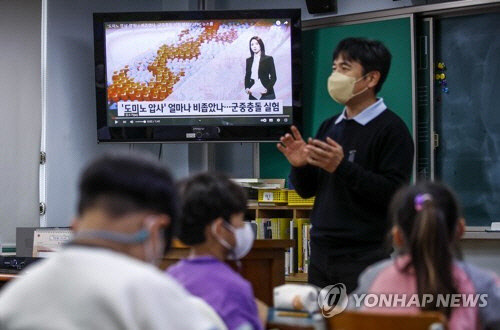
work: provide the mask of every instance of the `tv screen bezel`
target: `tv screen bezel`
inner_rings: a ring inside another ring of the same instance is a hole
[[[97,126],[97,137],[98,143],[120,142],[125,143],[169,143],[218,142],[271,142],[278,141],[280,136],[288,132],[292,124],[300,128],[302,123],[301,42],[301,9],[274,9],[270,10],[257,10],[191,11],[159,12],[133,12],[93,13],[94,36],[95,76]],[[292,122],[278,125],[250,126],[244,126],[230,125],[226,126],[192,125],[173,125],[130,127],[109,127],[107,120],[107,93],[105,33],[104,24],[108,22],[160,21],[204,20],[217,19],[262,19],[276,18],[289,18],[291,22],[291,34],[292,116]],[[187,138],[185,133],[191,133],[195,129],[213,131],[212,127],[217,127],[217,133],[198,134],[196,138]]]

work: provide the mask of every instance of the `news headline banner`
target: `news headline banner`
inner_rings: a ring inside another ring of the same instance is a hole
[[[283,104],[282,100],[271,100],[267,101],[257,100],[249,100],[244,102],[238,101],[224,101],[202,102],[181,101],[177,102],[147,101],[126,101],[117,103],[118,116],[123,117],[137,117],[160,116],[187,116],[191,115],[196,116],[230,116],[254,114],[272,114],[283,115]]]

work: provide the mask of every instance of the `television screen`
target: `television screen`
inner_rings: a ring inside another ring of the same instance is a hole
[[[298,124],[300,117],[300,43],[300,10],[291,10],[122,13],[94,14],[97,113],[99,142],[130,142],[275,141],[288,130],[291,124]]]

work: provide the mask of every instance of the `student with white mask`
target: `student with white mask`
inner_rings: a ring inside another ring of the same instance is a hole
[[[155,160],[132,155],[107,155],[92,162],[84,171],[80,180],[78,210],[73,226],[75,233],[73,241],[53,256],[28,268],[25,273],[2,290],[0,297],[0,329],[203,329],[215,329],[216,319],[209,316],[199,303],[200,299],[191,295],[174,280],[152,265],[161,257],[169,246],[173,231],[177,223],[177,196],[173,180],[168,171]]]
[[[404,122],[386,106],[383,99],[376,97],[388,75],[392,55],[381,42],[358,38],[349,38],[341,41],[333,53],[333,70],[325,84],[331,99],[346,106],[342,112],[324,121],[315,137],[304,141],[299,131],[292,125],[291,133],[282,137],[277,147],[286,157],[292,166],[290,178],[299,195],[305,198],[316,196],[311,218],[311,253],[308,277],[309,282],[320,287],[344,282],[349,293],[356,288],[359,274],[369,265],[390,255],[390,250],[384,245],[389,224],[387,220],[387,209],[392,196],[399,187],[409,182],[412,170],[414,148],[412,138]]]
[[[267,315],[267,307],[255,298],[251,284],[224,262],[225,259],[238,260],[244,257],[251,249],[255,236],[250,224],[244,221],[244,212],[246,208],[247,201],[245,193],[242,188],[221,174],[202,173],[188,179],[181,184],[181,201],[182,205],[180,227],[178,237],[184,243],[191,246],[191,252],[190,257],[181,261],[167,269],[167,273],[178,280],[190,293],[203,299],[217,312],[229,329],[262,329]]]

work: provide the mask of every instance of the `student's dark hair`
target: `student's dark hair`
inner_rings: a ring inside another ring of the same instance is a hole
[[[339,43],[333,53],[333,60],[337,59],[340,54],[347,60],[359,62],[363,68],[363,75],[364,75],[372,71],[376,71],[380,72],[380,78],[378,83],[375,87],[375,93],[379,92],[382,86],[385,81],[389,71],[392,57],[388,49],[379,41],[362,38],[346,38]]]
[[[118,218],[130,213],[145,211],[168,215],[171,221],[169,229],[165,230],[165,235],[167,246],[170,242],[172,233],[176,228],[178,212],[176,186],[168,170],[157,161],[144,155],[116,154],[108,154],[94,160],[86,168],[80,177],[78,211],[80,215],[91,208],[100,208],[112,217]]]
[[[264,55],[265,55],[265,47],[263,42],[261,38],[257,36],[253,36],[249,41],[249,48],[252,59],[253,59],[254,55],[254,53],[251,48],[251,44],[252,40],[256,40],[259,44],[261,49],[261,56]]]
[[[186,180],[180,184],[181,207],[180,228],[178,236],[181,241],[188,245],[192,245],[203,243],[206,239],[204,233],[206,226],[210,224],[216,219],[220,217],[229,223],[231,215],[237,214],[245,211],[246,207],[247,199],[245,191],[238,185],[222,174],[214,173],[201,173]]]
[[[442,312],[450,317],[451,307],[437,306],[437,294],[456,294],[457,290],[453,277],[453,257],[458,255],[454,252],[459,249],[456,244],[456,233],[458,221],[461,216],[461,210],[454,193],[442,183],[422,182],[415,185],[403,188],[394,196],[390,208],[390,213],[395,225],[399,226],[403,233],[405,244],[404,252],[410,253],[411,262],[402,266],[401,270],[408,273],[414,271],[416,276],[419,298],[423,301],[423,294],[432,294],[434,298],[432,302],[421,307],[422,310],[434,310]]]

